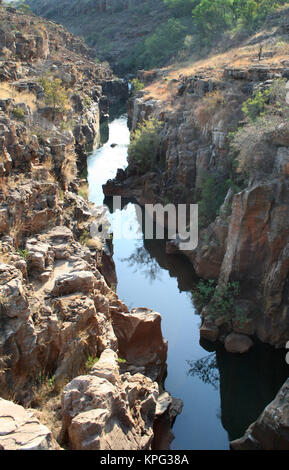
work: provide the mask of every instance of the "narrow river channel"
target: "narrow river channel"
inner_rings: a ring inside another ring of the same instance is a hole
[[[221,346],[214,350],[208,351],[199,344],[200,317],[196,313],[190,292],[195,281],[192,265],[184,258],[165,254],[165,242],[157,241],[131,240],[114,240],[114,256],[118,280],[117,292],[120,298],[130,307],[148,307],[162,314],[162,325],[163,335],[168,341],[168,374],[165,385],[171,395],[183,399],[184,405],[182,414],[178,416],[173,429],[175,437],[171,447],[175,450],[203,449],[229,449],[229,441],[241,436],[244,432],[276,394],[288,375],[284,351],[277,351],[265,345],[257,345],[248,354],[241,356],[227,354]],[[90,191],[90,201],[98,205],[104,204],[102,185],[109,179],[114,177],[118,168],[125,168],[127,164],[127,150],[129,142],[129,131],[127,125],[127,116],[123,115],[109,123],[109,141],[99,149],[93,151],[88,159],[88,180]],[[133,204],[129,204],[122,212],[122,217],[135,233],[139,228]]]

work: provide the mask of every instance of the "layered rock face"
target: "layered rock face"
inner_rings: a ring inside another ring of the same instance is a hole
[[[107,347],[117,348],[117,341],[109,317],[109,304],[104,295],[111,292],[98,270],[96,260],[88,248],[84,248],[74,240],[72,232],[67,227],[56,227],[50,232],[28,239],[26,243],[27,257],[26,261],[20,256],[14,255],[13,263],[1,265],[1,298],[3,299],[1,309],[1,356],[6,358],[3,368],[5,374],[1,375],[2,387],[2,396],[8,395],[12,389],[19,401],[29,403],[33,397],[31,384],[40,373],[54,375],[56,387],[60,387],[67,378],[75,376],[84,364],[89,355],[96,357]]]
[[[88,149],[100,143],[100,123],[107,120],[110,102],[115,102],[118,92],[123,100],[127,92],[127,83],[115,79],[107,65],[96,64],[84,43],[53,23],[27,16],[12,8],[0,7],[2,60],[0,68],[1,91],[0,110],[0,388],[0,449],[54,449],[59,447],[54,438],[72,449],[149,449],[153,444],[155,422],[161,417],[172,423],[180,406],[176,407],[169,396],[165,406],[157,407],[158,398],[164,394],[163,387],[167,347],[161,333],[161,316],[147,309],[130,312],[115,292],[117,282],[110,241],[91,235],[91,225],[107,223],[101,210],[95,212],[87,201],[86,181],[77,176],[85,168]],[[58,102],[53,104],[52,95]]]
[[[214,279],[220,286],[239,281],[241,288],[240,309],[250,323],[231,322],[224,324],[205,321],[201,333],[202,337],[213,340],[226,338],[229,333],[256,335],[263,341],[278,346],[284,346],[289,337],[287,288],[288,270],[287,256],[288,244],[288,202],[287,198],[288,174],[288,126],[284,120],[280,125],[266,131],[262,146],[247,151],[247,158],[255,159],[257,169],[251,172],[243,190],[228,189],[214,222],[203,224],[199,231],[199,242],[196,250],[183,253],[190,259],[197,274],[206,279]],[[184,76],[168,81],[165,71],[139,72],[139,79],[148,85],[130,102],[129,110],[132,131],[142,122],[153,117],[162,123],[160,160],[165,161],[164,166],[141,175],[131,166],[125,172],[119,171],[116,178],[103,186],[106,195],[134,196],[140,204],[153,203],[197,203],[201,197],[205,178],[212,174],[216,185],[222,185],[233,171],[230,167],[232,155],[229,150],[229,132],[245,119],[241,107],[254,91],[267,89],[276,81],[287,77],[287,61],[279,66],[257,65],[240,68],[227,67],[217,72],[203,68],[192,76]],[[168,253],[178,253],[179,239],[168,244]],[[260,159],[264,160],[263,165],[272,166],[269,172],[260,166]],[[161,99],[155,99],[159,91]]]
[[[255,423],[252,424],[241,439],[231,442],[231,448],[234,450],[289,450],[289,381],[287,380],[273,402],[268,405],[262,414]]]
[[[50,430],[46,426],[42,425],[34,414],[33,410],[25,410],[23,407],[0,398],[0,427],[1,431],[0,442],[0,450],[60,450],[59,446],[53,437]]]
[[[117,355],[111,350],[106,349],[97,363],[92,369],[90,375],[78,377],[65,387],[62,397],[62,405],[64,421],[64,431],[72,449],[91,450],[143,450],[150,449],[154,438],[153,425],[156,415],[157,402],[160,395],[158,384],[139,372],[133,375],[129,373],[120,374]],[[167,411],[168,406],[163,411]]]

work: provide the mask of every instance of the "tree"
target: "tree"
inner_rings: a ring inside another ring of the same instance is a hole
[[[160,133],[162,125],[160,122],[153,118],[139,124],[136,130],[131,135],[131,139],[128,151],[128,162],[131,167],[135,168],[138,174],[143,174],[153,169],[157,166],[157,159],[160,148]]]
[[[43,77],[40,79],[40,83],[44,90],[44,99],[45,103],[53,108],[54,118],[57,110],[61,112],[65,109],[67,102],[67,93],[65,89],[62,85],[62,81],[58,78]]]
[[[188,15],[191,15],[192,11],[197,5],[199,2],[199,0],[164,0],[164,3],[172,10],[175,15],[175,16],[180,17]]]
[[[193,13],[193,18],[198,30],[199,34],[210,41],[216,38],[219,34],[227,29],[233,25],[233,21],[234,17],[233,12],[233,0],[201,0],[201,2],[194,8]]]

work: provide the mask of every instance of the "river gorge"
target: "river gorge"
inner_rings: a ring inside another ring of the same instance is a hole
[[[185,257],[176,255],[166,255],[165,241],[136,239],[139,227],[133,203],[127,200],[121,214],[121,221],[132,229],[129,239],[114,239],[113,244],[118,283],[117,292],[120,298],[131,308],[145,306],[161,313],[163,335],[168,341],[168,374],[164,385],[171,395],[183,399],[184,407],[182,413],[177,417],[173,430],[175,437],[170,448],[175,450],[190,449],[200,450],[229,449],[229,441],[241,437],[249,425],[256,420],[265,407],[274,397],[287,378],[289,369],[285,363],[285,350],[276,350],[269,346],[259,343],[248,353],[241,357],[227,353],[220,344],[216,349],[208,344],[206,349],[200,345],[200,328],[201,320],[195,309],[191,292],[197,279],[191,264]],[[102,189],[103,184],[115,177],[117,170],[127,168],[127,152],[130,135],[127,122],[127,115],[123,114],[109,123],[109,140],[100,148],[92,152],[88,159],[89,199],[97,206],[104,204],[111,206],[110,198],[105,199]],[[111,214],[112,218],[119,214]]]
[[[145,34],[168,13],[164,4],[150,1],[141,28],[133,26],[129,41],[115,38],[111,46],[115,53],[104,62],[83,39],[68,32],[64,26],[23,10],[23,4],[0,5],[0,426],[0,450],[99,450],[103,451],[208,450],[289,450],[289,366],[285,348],[289,338],[289,133],[288,89],[289,65],[287,48],[289,8],[282,9],[268,18],[268,31],[249,37],[201,60],[195,57],[158,68],[137,70],[128,75],[113,67],[138,39],[145,42]],[[150,238],[145,235],[145,204],[167,206],[199,204],[198,247],[182,251],[180,223],[176,240]],[[111,10],[105,1],[97,13],[108,21],[101,26],[111,36],[109,26],[118,14],[126,37],[131,8],[142,9],[142,1],[123,2],[121,11]],[[79,21],[74,2],[67,2],[69,13]],[[100,17],[92,16],[89,30],[95,32]],[[108,238],[102,235],[109,225],[111,229]],[[77,2],[81,14],[84,2]]]

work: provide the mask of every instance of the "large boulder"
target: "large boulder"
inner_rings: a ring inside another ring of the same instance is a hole
[[[161,328],[161,315],[149,309],[143,308],[134,309],[129,313],[125,313],[116,308],[111,308],[110,311],[112,316],[113,326],[118,340],[120,356],[136,366],[145,367],[148,369],[152,366],[161,368],[166,361],[167,353],[167,344],[163,338]]]
[[[243,354],[249,351],[252,347],[254,343],[253,342],[250,337],[241,334],[231,333],[226,337],[225,342],[225,348],[227,352],[237,354],[237,353],[242,354]]]
[[[0,266],[0,291],[1,297],[0,301],[1,309],[1,315],[4,319],[5,317],[27,319],[30,313],[28,307],[28,302],[23,283],[23,277],[22,273],[18,269],[13,266],[7,264],[1,263]]]
[[[219,328],[214,324],[210,322],[205,320],[201,327],[200,332],[200,338],[206,340],[214,342],[217,341],[217,340],[219,336]]]

